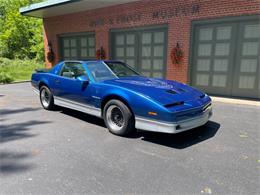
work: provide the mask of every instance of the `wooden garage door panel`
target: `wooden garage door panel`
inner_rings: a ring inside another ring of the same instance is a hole
[[[114,34],[113,48],[114,50],[113,55],[114,55],[113,59],[119,60],[124,62],[136,69],[137,62],[135,57],[137,54],[136,41],[137,43],[137,36],[135,32],[130,32],[126,33],[122,32],[120,33]]]
[[[260,23],[256,20],[242,20],[244,21],[226,22],[212,24],[200,25],[195,26],[194,44],[192,66],[192,85],[208,93],[212,94],[234,96],[257,98],[260,98],[260,81],[259,77],[260,73],[259,63],[260,59]]]
[[[233,60],[232,55],[234,51],[232,46],[234,45],[234,32],[235,26],[232,22],[231,24],[217,25],[210,25],[197,27],[195,31],[195,44],[193,66],[193,70],[192,77],[193,85],[209,93],[218,93],[226,95],[230,95],[231,91],[231,84],[230,80],[231,80]]]
[[[166,76],[165,70],[166,72],[166,51],[167,45],[166,36],[167,32],[165,27],[161,28],[146,28],[131,30],[133,29],[124,30],[117,32],[112,32],[111,47],[111,53],[112,59],[119,60],[125,62],[146,76],[153,77],[158,77],[162,78]]]
[[[92,33],[86,33],[88,34],[72,35],[65,35],[60,37],[60,43],[61,59],[64,60],[80,60],[95,59],[95,35]]]
[[[232,90],[232,95],[245,97],[260,98],[259,81],[260,70],[259,66],[260,50],[260,24],[256,21],[251,22],[246,22],[240,23],[239,28],[237,47],[236,62],[237,66],[235,70],[233,87]]]

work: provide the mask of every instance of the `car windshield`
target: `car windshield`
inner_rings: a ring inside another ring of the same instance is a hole
[[[125,77],[136,76],[140,76],[140,74],[136,72],[136,71],[126,64],[121,62],[106,62],[106,63],[108,66],[113,72],[117,77]]]
[[[135,71],[130,67],[126,64],[121,62],[104,62],[106,63],[100,62],[90,62],[92,63],[87,63],[87,66],[89,70],[96,82],[107,80],[114,79],[121,77],[122,77],[136,76],[141,75]]]
[[[107,65],[101,62],[89,62],[91,63],[87,63],[87,67],[95,80],[96,81],[100,81],[114,79],[118,77],[106,66]]]

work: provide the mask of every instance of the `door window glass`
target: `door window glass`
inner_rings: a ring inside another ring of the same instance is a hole
[[[154,49],[154,56],[159,57],[163,57],[164,51],[164,46],[155,46]]]
[[[148,70],[151,69],[151,60],[149,59],[143,59],[142,62],[142,69]]]
[[[60,76],[71,78],[72,78],[76,79],[77,77],[85,75],[88,76],[85,70],[85,69],[81,63],[75,62],[68,62],[64,64],[62,69],[60,73]]]
[[[232,30],[231,26],[227,26],[223,27],[218,27],[217,30],[217,40],[223,40],[230,39],[231,37],[231,28]]]
[[[243,59],[241,60],[241,64],[240,71],[243,72],[251,72],[253,73],[257,71],[257,59]]]
[[[245,42],[243,43],[243,47],[242,54],[245,55],[257,55],[258,51],[258,42]]]
[[[124,36],[123,35],[120,35],[116,36],[116,44],[119,45],[123,45],[124,43]]]
[[[211,40],[212,40],[213,28],[203,28],[205,29],[200,29],[200,33],[198,34],[200,34],[199,39],[200,41]]]
[[[198,56],[210,56],[211,54],[211,44],[199,44],[198,52]]]
[[[209,84],[209,75],[205,74],[197,74],[197,80],[196,84],[202,86],[208,86]]]
[[[164,41],[164,32],[157,32],[155,33],[154,34],[154,43],[162,43],[163,45]]]
[[[208,59],[198,59],[197,62],[197,71],[209,71],[210,69],[210,60]]]
[[[151,44],[151,39],[152,41],[151,37],[152,39],[152,34],[150,33],[143,33],[142,36],[142,43],[145,44]]]
[[[230,44],[228,43],[217,43],[216,46],[215,51],[215,55],[218,56],[225,56],[229,55],[230,49]]]
[[[129,34],[126,36],[126,40],[128,45],[136,43],[135,42],[135,36],[133,34]]]
[[[254,88],[255,80],[255,76],[240,76],[239,79],[239,88],[246,89],[252,89]]]
[[[163,70],[163,59],[154,59],[153,62],[153,66],[154,70]]]
[[[212,85],[216,87],[226,87],[226,75],[214,75],[213,78],[213,84]]]
[[[214,71],[221,71],[225,72],[228,71],[228,59],[215,59],[214,62]]]
[[[257,24],[253,25],[247,25],[245,26],[245,30],[244,37],[247,38],[260,38],[260,24]]]

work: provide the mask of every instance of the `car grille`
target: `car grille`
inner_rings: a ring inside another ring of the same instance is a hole
[[[184,120],[198,116],[203,114],[211,105],[211,103],[208,104],[202,107],[194,109],[191,110],[180,114],[176,116],[176,121],[179,121]]]

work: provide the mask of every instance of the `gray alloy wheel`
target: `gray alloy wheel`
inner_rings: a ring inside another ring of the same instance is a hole
[[[123,136],[128,134],[134,130],[134,119],[133,115],[128,107],[122,102],[118,100],[110,100],[105,106],[103,112],[103,117],[106,125],[110,132],[114,134]]]
[[[54,103],[53,96],[51,92],[48,87],[44,86],[42,86],[40,90],[40,101],[44,109],[51,110],[54,108]]]
[[[112,106],[108,107],[106,117],[107,122],[110,127],[115,131],[119,131],[123,128],[125,121],[125,119],[121,110],[120,107],[119,107],[115,105],[110,105]]]

